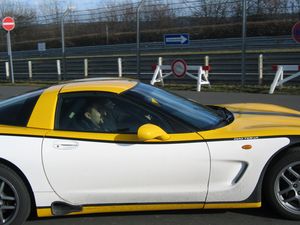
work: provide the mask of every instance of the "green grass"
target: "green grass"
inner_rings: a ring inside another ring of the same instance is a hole
[[[267,94],[269,93],[270,86],[265,85],[259,86],[261,85],[244,85],[243,87],[240,85],[218,84],[212,84],[210,89],[208,86],[206,86],[201,87],[201,91],[204,92],[222,92],[239,93],[241,92],[246,93]],[[282,88],[277,87],[274,92],[274,94],[295,95],[300,95],[300,85],[287,85]],[[165,87],[166,89],[175,90],[190,91],[194,91],[198,90],[196,85],[188,84],[166,84]]]

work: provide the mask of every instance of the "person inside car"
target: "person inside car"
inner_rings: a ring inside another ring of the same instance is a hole
[[[83,113],[78,122],[78,124],[77,129],[81,131],[96,131],[103,132],[108,130],[104,126],[104,121],[107,114],[107,113],[103,107],[100,106],[102,105],[96,102],[91,102],[89,103],[88,103]]]
[[[112,110],[108,107],[107,106],[107,101],[102,101],[98,99],[97,100],[88,102],[79,120],[77,125],[77,129],[81,131],[85,131],[110,132],[115,132],[116,130],[116,122],[113,115],[112,114]]]

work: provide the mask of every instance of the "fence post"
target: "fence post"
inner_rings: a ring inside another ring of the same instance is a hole
[[[61,81],[61,60],[56,60],[57,66],[58,82],[59,81]]]
[[[260,54],[259,57],[258,62],[259,60],[258,66],[259,64],[258,68],[259,72],[259,85],[262,85],[263,81],[263,54]]]
[[[8,80],[10,75],[10,73],[9,62],[5,62],[6,76],[7,81]]]
[[[122,58],[118,58],[118,71],[119,77],[122,77]]]
[[[84,59],[84,77],[87,78],[88,76],[88,59]]]
[[[159,57],[158,60],[158,65],[161,66],[163,62],[163,58],[161,57]]]
[[[28,61],[28,68],[29,76],[29,80],[32,80],[32,61]]]
[[[204,63],[205,66],[209,66],[209,56],[205,56]],[[209,71],[208,70],[205,70],[205,75],[208,79]]]

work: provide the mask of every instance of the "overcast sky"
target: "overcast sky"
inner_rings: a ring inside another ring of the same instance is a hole
[[[113,2],[115,3],[120,2],[126,2],[126,0],[58,0],[62,2],[67,6],[70,5],[70,1],[76,8],[76,10],[90,9],[97,8],[103,6],[104,6],[108,3]],[[25,0],[19,0],[27,4],[30,4],[34,6],[39,7],[37,6],[45,0],[29,0],[31,1]],[[137,2],[141,0],[139,0],[128,0],[131,2]],[[1,0],[0,1],[1,3]]]
[[[60,2],[64,5],[66,9],[69,5],[75,6],[76,10],[93,9],[105,6],[109,4],[109,3],[128,2],[139,2],[142,0],[57,0]],[[47,0],[11,0],[12,1],[17,1],[22,2],[27,5],[31,5],[37,7],[42,3]],[[176,0],[157,0],[158,2],[162,1],[163,3],[164,1],[171,2],[178,1]],[[1,0],[0,0],[0,4],[1,4]],[[50,0],[48,0],[48,1],[52,1]]]
[[[72,3],[76,8],[78,10],[87,9],[96,8],[100,6],[102,1],[103,5],[107,2],[109,2],[109,0],[74,0],[62,0],[63,4],[64,2],[67,8],[67,5],[69,5],[69,2],[73,2]],[[27,4],[30,2],[31,5],[38,7],[40,3],[41,3],[45,0],[30,0],[32,1],[24,0],[20,0]]]

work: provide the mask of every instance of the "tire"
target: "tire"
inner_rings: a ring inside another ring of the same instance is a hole
[[[274,209],[282,216],[288,219],[296,220],[300,220],[300,148],[296,149],[292,149],[286,154],[271,166],[267,172],[264,184],[264,188],[263,192],[267,205],[270,205]]]
[[[25,222],[28,217],[31,210],[31,201],[30,196],[24,183],[20,177],[13,170],[6,166],[0,164],[0,224],[11,225],[21,225]]]

